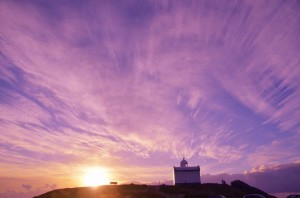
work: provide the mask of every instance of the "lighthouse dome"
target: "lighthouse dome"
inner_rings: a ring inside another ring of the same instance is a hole
[[[185,159],[184,157],[180,164],[180,167],[187,167],[188,163]]]

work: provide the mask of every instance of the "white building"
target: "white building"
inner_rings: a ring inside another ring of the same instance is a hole
[[[173,179],[174,185],[195,184],[201,184],[200,175],[200,169],[199,165],[197,166],[188,166],[188,162],[183,158],[183,159],[180,164],[180,167],[173,167]]]

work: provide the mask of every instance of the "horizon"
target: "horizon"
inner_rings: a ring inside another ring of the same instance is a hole
[[[172,179],[172,166],[178,166],[182,157],[186,157],[190,165],[200,165],[201,179],[220,183],[223,178],[227,183],[239,178],[250,185],[271,193],[300,192],[300,158],[300,36],[300,1],[222,1],[213,0],[187,1],[130,1],[64,0],[60,1],[42,0],[1,0],[0,5],[0,152],[0,198],[28,197],[54,189],[115,181],[120,182],[130,181],[153,182]]]

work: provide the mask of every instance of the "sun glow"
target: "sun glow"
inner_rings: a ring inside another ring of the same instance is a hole
[[[93,167],[95,168],[89,168],[84,171],[83,180],[83,185],[88,186],[94,186],[105,185],[109,184],[109,175],[107,170],[103,168],[97,167]]]

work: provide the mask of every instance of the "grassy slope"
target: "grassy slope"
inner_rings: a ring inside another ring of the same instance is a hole
[[[149,198],[175,197],[196,198],[207,198],[211,195],[216,195],[221,194],[228,198],[241,198],[244,194],[251,193],[258,193],[253,191],[251,192],[235,188],[228,185],[214,184],[204,184],[196,186],[168,186],[164,185],[158,186],[136,185],[129,185],[106,186],[96,187],[89,187],[73,188],[63,189],[51,191],[42,195],[35,197],[36,198]],[[266,194],[265,196],[271,198],[275,197]]]

